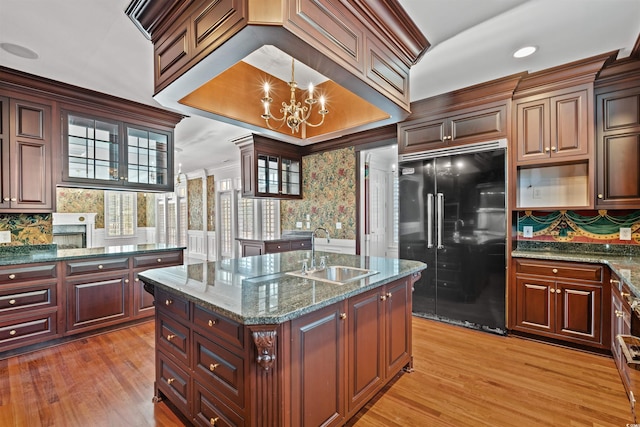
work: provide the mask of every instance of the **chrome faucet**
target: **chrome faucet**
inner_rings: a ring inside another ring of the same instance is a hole
[[[327,243],[330,243],[330,238],[329,233],[326,229],[322,227],[318,227],[312,232],[311,239],[311,270],[315,270],[316,266],[315,261],[315,238],[316,232],[320,230],[324,231],[325,235],[327,239]],[[323,266],[321,262],[321,267],[323,268],[327,265]]]

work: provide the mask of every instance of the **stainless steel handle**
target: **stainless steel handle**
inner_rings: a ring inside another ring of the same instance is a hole
[[[444,249],[443,240],[443,228],[444,206],[444,193],[437,193],[436,198],[437,196],[436,222],[437,220],[437,249]]]
[[[434,200],[434,196],[431,192],[427,196],[427,248],[433,248],[433,216]]]

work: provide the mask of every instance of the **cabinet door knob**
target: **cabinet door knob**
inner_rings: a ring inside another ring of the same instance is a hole
[[[341,313],[340,315],[340,319],[342,319],[342,320],[346,319],[347,316],[346,313]]]
[[[176,335],[174,334],[168,334],[166,338],[168,340],[166,341],[171,341],[172,339],[176,337]]]
[[[15,274],[11,274],[7,277],[10,279],[15,279],[16,275]]]
[[[98,267],[97,268],[101,270],[102,268],[103,270],[103,265],[98,265]]]
[[[7,202],[11,200],[10,199],[9,197],[5,197],[4,200],[5,201]]]
[[[615,316],[619,318],[625,317],[624,316],[624,312],[619,310],[615,310]]]
[[[161,257],[160,259],[159,257],[157,260],[158,263],[161,263],[162,261]]]
[[[620,283],[620,281],[615,279],[610,279],[610,284],[615,284],[619,285]]]
[[[136,282],[139,282],[140,279],[137,277],[133,280]]]
[[[552,151],[557,152],[557,147],[553,146],[551,148]]]
[[[211,319],[208,321],[208,325],[211,327],[212,327],[217,324],[217,320],[213,319]]]
[[[621,292],[621,296],[624,297],[629,297],[630,295],[630,293],[626,292]]]
[[[554,291],[558,294],[559,294],[563,291],[561,289],[557,289]]]
[[[558,269],[554,268],[553,270],[552,268],[552,272],[555,274],[559,273],[558,272]]]
[[[174,302],[170,299],[168,299],[165,301],[165,305],[168,306],[172,304]]]
[[[549,289],[550,293],[555,293],[555,289],[550,287]]]
[[[381,295],[380,298],[381,301],[385,301],[387,298],[387,296],[385,295]]]
[[[16,202],[18,200],[15,198],[11,198],[12,203],[13,202]]]
[[[215,369],[220,365],[217,363],[213,364],[211,364],[209,365],[209,369],[211,372],[215,371]]]
[[[124,282],[126,284],[130,283],[129,282],[129,279],[125,279]]]
[[[211,418],[210,421],[211,426],[215,426],[217,422],[219,419],[219,417],[214,417],[216,418]]]
[[[603,194],[598,194],[597,198],[598,196],[598,199],[603,199]]]
[[[173,378],[168,378],[167,380],[167,384],[170,385],[176,380]]]
[[[386,294],[387,298],[391,298],[392,296],[392,294],[393,293],[389,292]]]
[[[545,147],[544,151],[547,153],[551,152],[550,151],[550,148],[549,147]]]
[[[10,336],[12,336],[16,335],[17,331],[15,330],[11,330],[9,333]]]
[[[16,300],[15,299],[11,299],[9,302],[10,305],[14,305],[16,302]]]

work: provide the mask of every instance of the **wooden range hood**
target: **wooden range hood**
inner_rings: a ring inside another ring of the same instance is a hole
[[[133,0],[125,12],[154,45],[154,65],[155,99],[163,105],[185,113],[199,115],[248,128],[252,131],[297,144],[304,145],[402,121],[410,113],[409,71],[429,47],[429,43],[396,0]],[[274,92],[282,94],[283,99],[274,98],[273,112],[277,117],[280,103],[289,99],[286,82],[270,75],[269,71],[249,65],[242,60],[264,46],[273,46],[329,79],[317,88],[328,95],[327,106],[330,112],[321,128],[307,127],[304,133],[294,134],[284,125],[279,131],[267,129],[262,118],[262,83],[267,79],[275,83]]]

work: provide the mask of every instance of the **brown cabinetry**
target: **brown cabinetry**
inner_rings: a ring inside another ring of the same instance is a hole
[[[53,210],[54,202],[52,180],[52,107],[43,100],[36,102],[4,97],[0,97],[0,170],[0,212],[49,212]]]
[[[605,321],[608,317],[609,288],[603,286],[604,270],[602,266],[587,264],[515,259],[516,273],[512,301],[515,307],[515,320],[512,326],[514,330],[541,335],[577,344],[605,349],[609,347],[609,332],[605,327]]]
[[[283,199],[302,199],[302,160],[301,147],[256,135],[251,135],[235,141],[241,152],[241,184],[243,197],[265,197]]]
[[[632,311],[629,301],[630,293],[628,288],[616,274],[612,272],[610,281],[611,287],[611,352],[625,389],[631,400],[632,398],[632,383],[629,369],[634,369],[627,365],[626,359],[622,351],[620,342],[617,338],[618,335],[631,335],[631,325],[632,319],[635,315]]]
[[[635,209],[640,208],[640,88],[635,81],[636,86],[613,91],[609,88],[602,88],[598,90],[596,101],[597,124],[596,143],[596,167],[597,171],[596,182],[596,204],[597,208],[618,209]]]
[[[241,257],[268,254],[299,250],[311,250],[311,238],[306,239],[291,239],[265,240],[243,239],[238,239],[241,246]]]

